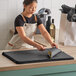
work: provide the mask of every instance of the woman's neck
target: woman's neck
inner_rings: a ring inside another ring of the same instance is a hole
[[[32,14],[28,14],[28,13],[24,11],[25,12],[22,12],[23,15],[29,18],[33,15]]]

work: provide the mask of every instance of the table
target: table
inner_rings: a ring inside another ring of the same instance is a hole
[[[59,48],[71,56],[75,57],[74,58],[74,60],[70,60],[60,61],[44,62],[36,63],[22,64],[16,64],[8,59],[6,57],[2,56],[2,52],[5,51],[11,51],[9,50],[0,50],[0,76],[11,76],[9,75],[14,76],[76,76],[76,47],[72,47],[71,45],[71,47],[62,45],[63,44],[58,44]],[[51,47],[49,43],[40,35],[38,35],[35,37],[35,41],[38,42],[38,41],[42,43],[39,44],[43,44],[47,48]],[[22,50],[24,50],[23,48]],[[13,51],[15,51],[14,49]]]

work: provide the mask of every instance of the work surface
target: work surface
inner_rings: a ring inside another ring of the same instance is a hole
[[[22,64],[26,63],[24,64],[30,63],[43,62],[54,61],[67,60],[73,60],[74,58],[63,52],[61,50],[54,47],[55,48],[50,48],[43,50],[45,51],[40,51],[36,49],[37,50],[27,50],[21,51],[23,50],[19,51],[14,51],[8,52],[4,52],[1,54],[14,62],[14,63],[18,64]]]
[[[0,71],[7,71],[7,70],[27,69],[27,68],[39,68],[39,67],[46,67],[46,66],[57,66],[58,65],[76,64],[76,47],[63,46],[62,44],[59,44],[59,49],[60,49],[71,56],[74,57],[74,60],[66,60],[66,61],[63,60],[63,61],[54,61],[54,62],[51,62],[49,61],[49,62],[40,62],[40,63],[29,63],[29,64],[16,64],[14,63],[8,59],[6,57],[2,56],[2,52],[4,52],[4,51],[6,52],[6,51],[10,51],[10,50],[2,50],[0,51]],[[50,47],[49,43],[48,42],[46,42],[46,40],[41,37],[41,36],[38,36],[38,39],[35,40],[41,42],[41,44],[43,44],[48,47],[47,48]],[[13,50],[14,52],[15,50]],[[37,37],[37,36],[36,36]]]

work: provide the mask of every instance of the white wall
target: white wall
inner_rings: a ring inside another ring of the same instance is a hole
[[[12,29],[14,26],[14,20],[16,16],[20,13],[21,13],[22,9],[23,9],[23,5],[22,4],[23,0],[0,0],[0,49],[4,49],[5,46],[8,41],[10,40],[11,36],[10,32],[9,32],[11,27]]]
[[[11,35],[9,31],[11,30],[9,29],[14,27],[14,20],[17,15],[21,13],[23,9],[23,5],[22,4],[23,0],[0,0],[0,49],[4,49],[5,46],[7,42],[11,39]],[[51,14],[52,18],[56,19],[55,20],[55,22],[56,28],[60,29],[59,28],[60,22],[60,16],[61,12],[58,10],[60,9],[62,4],[66,4],[70,6],[73,6],[74,8],[76,1],[76,0],[38,0],[38,7],[36,12],[41,8],[43,7],[48,8],[50,9],[52,13]]]

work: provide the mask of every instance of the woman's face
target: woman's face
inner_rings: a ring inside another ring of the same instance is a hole
[[[28,14],[32,14],[36,11],[37,5],[37,4],[38,3],[34,2],[26,6],[25,4],[24,6],[25,10]]]

